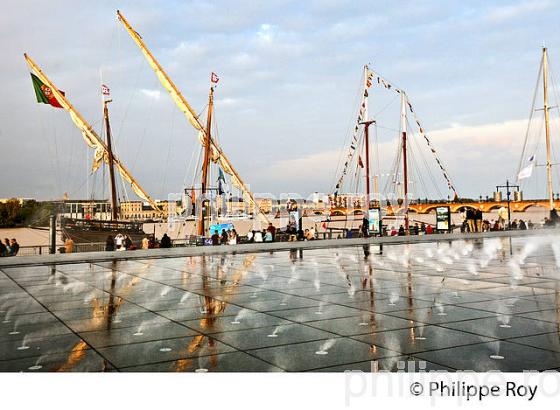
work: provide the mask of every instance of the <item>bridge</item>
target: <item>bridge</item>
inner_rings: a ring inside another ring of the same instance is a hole
[[[507,201],[503,200],[502,201],[482,200],[484,201],[463,202],[459,201],[449,202],[445,201],[437,202],[412,202],[409,206],[409,213],[426,214],[434,212],[437,207],[445,206],[449,206],[452,213],[460,212],[464,208],[478,209],[484,212],[490,212],[498,209],[502,207],[507,208]],[[307,214],[339,216],[352,215],[363,215],[366,210],[364,207],[351,207],[347,208],[341,207],[333,207],[329,209],[307,209]],[[528,200],[510,201],[510,208],[512,212],[523,212],[532,207],[549,208],[549,199],[538,199],[536,200]],[[387,206],[387,215],[391,216],[402,212],[402,206]],[[556,210],[560,210],[560,200],[554,200],[554,206]]]

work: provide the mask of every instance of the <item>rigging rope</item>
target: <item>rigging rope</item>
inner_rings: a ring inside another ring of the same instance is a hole
[[[377,73],[373,72],[372,73],[377,81],[377,83],[383,86],[388,90],[392,89],[399,94],[403,93],[405,97],[406,102],[408,109],[412,114],[415,122],[418,128],[420,135],[422,135],[435,159],[447,183],[449,189],[453,191],[455,196],[458,196],[457,192],[451,179],[440,158],[427,135],[424,130],[418,117],[414,110],[411,102],[407,95],[401,89],[394,86],[388,81]]]
[[[526,153],[526,149],[528,144],[528,140],[530,132],[531,123],[534,115],[535,109],[535,105],[538,92],[538,86],[542,75],[543,65],[543,57],[541,57],[541,61],[540,65],[535,86],[529,118],[526,131],[525,136],[522,152],[519,162],[516,174],[516,181],[519,182],[518,176],[523,164]]]

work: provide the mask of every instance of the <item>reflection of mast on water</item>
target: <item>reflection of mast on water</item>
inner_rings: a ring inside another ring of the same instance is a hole
[[[210,202],[206,197],[208,190],[208,170],[210,161],[211,139],[211,127],[213,104],[213,97],[214,87],[210,86],[209,99],[207,115],[207,121],[206,132],[204,138],[204,157],[202,169],[201,199],[202,197],[198,231],[198,236],[205,236],[205,219],[206,215],[209,215],[211,207]]]
[[[215,281],[210,279],[210,275],[206,270],[207,263],[206,256],[201,256],[201,264],[202,270],[201,275],[204,295],[201,296],[201,301],[203,305],[203,315],[200,319],[200,328],[203,329],[213,328],[217,320],[224,312],[228,304],[226,294],[232,294],[231,289],[235,289],[240,284],[243,273],[252,265],[255,257],[251,256],[244,259],[243,266],[244,270],[236,269],[231,279],[231,285],[227,285],[227,273],[223,268],[228,258],[220,258],[220,263],[216,265],[216,270]],[[211,369],[218,365],[217,349],[216,342],[212,337],[205,335],[198,335],[187,345],[186,352],[191,355],[199,350],[199,362],[201,350],[205,347],[204,342],[208,338],[208,348],[211,352],[208,356]],[[174,362],[175,371],[181,371],[189,369],[193,362],[193,359],[181,359]],[[223,301],[211,296],[212,292],[212,283],[217,283],[219,287],[225,288],[225,292],[221,296]],[[200,371],[207,371],[207,369],[201,368]]]
[[[114,158],[112,146],[112,140],[108,109],[108,104],[113,101],[110,99],[103,101],[103,107],[104,117],[106,132],[107,154],[107,159],[109,171],[109,175],[111,192],[111,219],[115,221],[118,219],[118,210],[117,197],[115,176],[114,167]]]

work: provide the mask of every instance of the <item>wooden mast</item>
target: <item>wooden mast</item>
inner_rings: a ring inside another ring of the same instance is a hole
[[[403,183],[404,187],[403,192],[404,197],[403,204],[405,211],[405,234],[408,235],[409,233],[408,201],[408,175],[407,152],[407,125],[406,102],[405,92],[401,90],[401,121],[402,141],[403,163]]]
[[[205,231],[204,222],[205,224],[205,211],[208,213],[210,202],[206,198],[208,179],[208,172],[210,160],[211,127],[213,104],[213,95],[214,89],[211,85],[209,95],[209,99],[207,115],[207,119],[204,149],[204,159],[202,169],[201,197],[202,199],[201,203],[200,218],[198,226],[198,235],[203,236]],[[204,203],[208,204],[205,208]]]
[[[368,110],[368,96],[367,91],[368,71],[368,67],[366,64],[364,67],[364,88],[365,92],[364,97],[364,117],[365,121],[363,123],[365,127],[364,132],[365,144],[365,166],[366,170],[365,174],[366,198],[366,210],[370,209],[371,196],[370,189],[370,166],[369,143],[369,126],[373,121],[369,121]]]
[[[34,71],[43,83],[49,87],[59,103],[70,115],[72,120],[82,133],[84,139],[90,148],[96,149],[96,156],[98,148],[101,152],[108,152],[107,146],[99,136],[95,132],[89,124],[70,103],[66,97],[60,92],[43,72],[25,52],[24,57],[32,71]],[[113,155],[114,164],[123,178],[129,183],[133,191],[140,197],[148,201],[151,207],[160,214],[163,215],[163,211],[159,208],[155,202],[137,182],[119,159]]]
[[[366,209],[369,210],[370,208],[370,200],[371,196],[370,191],[370,175],[369,152],[369,125],[373,122],[369,121],[366,121],[365,126],[365,157],[366,165],[365,163],[366,171]]]
[[[170,94],[173,100],[196,130],[202,134],[201,143],[203,143],[205,130],[193,109],[187,102],[183,96],[147,47],[139,34],[134,30],[130,24],[118,9],[117,14],[119,20],[140,49],[148,62],[155,72],[162,85]],[[252,194],[235,169],[219,145],[210,137],[211,142],[210,147],[212,151],[212,161],[219,161],[224,172],[232,175],[232,184],[239,186],[249,201],[257,212],[259,217],[268,223],[268,218],[262,211],[255,200]]]
[[[547,65],[547,48],[543,46],[543,92],[544,104],[545,126],[546,148],[547,162],[546,166],[547,170],[548,187],[549,201],[549,206],[551,212],[554,208],[554,204],[552,179],[551,148],[550,136],[549,119],[548,92]]]
[[[107,158],[109,170],[109,176],[111,191],[111,216],[112,220],[118,220],[118,204],[115,175],[114,168],[114,159],[112,147],[112,139],[111,132],[108,109],[108,105],[112,100],[108,100],[104,100],[103,104],[104,108],[104,118],[106,131],[107,147]]]

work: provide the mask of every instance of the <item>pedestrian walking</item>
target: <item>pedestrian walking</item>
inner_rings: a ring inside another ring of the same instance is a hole
[[[160,248],[171,248],[172,245],[170,237],[166,234],[168,233],[164,233],[161,239],[160,244]]]
[[[19,251],[20,246],[15,238],[12,238],[10,245],[10,256],[16,256]]]
[[[74,242],[70,236],[67,236],[64,245],[65,253],[73,253],[74,249]]]
[[[114,251],[115,249],[115,243],[113,237],[110,235],[109,235],[106,240],[105,251]]]

